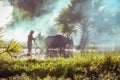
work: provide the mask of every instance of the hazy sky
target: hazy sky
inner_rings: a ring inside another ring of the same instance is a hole
[[[1,0],[0,2],[0,26],[5,26],[7,23],[8,22],[12,19],[10,18],[13,8],[12,6],[5,6]]]

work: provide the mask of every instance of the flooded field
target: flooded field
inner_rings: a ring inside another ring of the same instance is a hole
[[[32,52],[31,57],[34,58],[35,58],[43,60],[47,57],[49,56],[51,58],[56,58],[60,56],[61,55],[65,55],[63,56],[67,57],[74,52],[76,53],[81,51],[79,50],[78,50],[68,49],[70,50],[66,49],[64,53],[59,53],[59,50],[57,49],[53,49],[55,50],[50,49],[49,52],[45,52],[47,51],[44,49],[34,49],[36,48],[32,49]],[[28,54],[28,50],[26,49],[24,49],[22,54],[21,54],[17,57],[21,57],[24,58],[24,59],[28,57],[27,54]]]
[[[31,56],[28,55],[28,49],[26,48],[24,48],[22,52],[18,54],[19,53],[11,53],[13,57],[18,58],[26,59],[29,58],[29,57],[35,59],[33,58],[44,60],[44,59],[49,57],[50,58],[56,58],[62,56],[60,55],[67,57],[73,53],[73,52],[76,53],[78,52],[79,54],[80,50],[69,49],[65,49],[65,51],[61,53],[60,53],[58,49],[54,49],[53,51],[53,49],[49,49],[49,52],[46,52],[46,49],[44,49],[36,48],[38,49],[34,48],[32,50]],[[6,48],[1,48],[0,51],[4,51],[5,49]]]
[[[24,48],[22,52],[19,54],[15,53],[17,54],[13,53],[12,55],[17,58],[18,58],[26,59],[31,58],[35,59],[34,58],[36,59],[45,60],[47,58],[57,58],[61,56],[65,57],[69,57],[73,54],[81,53],[81,50],[71,49],[65,49],[65,51],[61,53],[60,53],[58,49],[49,49],[49,52],[46,52],[46,49],[34,48],[33,47],[31,55],[32,56],[28,55],[28,51],[27,48]],[[85,50],[88,52],[94,51],[92,50]],[[1,48],[0,50],[3,51],[4,49],[5,48]]]

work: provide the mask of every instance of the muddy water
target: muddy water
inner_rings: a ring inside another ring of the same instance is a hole
[[[59,53],[59,50],[55,49],[56,50],[50,50],[49,54],[48,52],[47,54],[45,49],[32,49],[32,53],[31,56],[26,55],[28,54],[28,50],[26,49],[24,49],[22,53],[23,54],[17,55],[16,54],[17,58],[28,59],[30,57],[34,59],[35,57],[35,59],[46,60],[44,59],[48,58],[48,56],[51,58],[56,58],[62,55],[62,56],[69,57],[71,53],[76,52],[74,53],[80,52],[78,50],[76,51],[77,50],[66,49],[64,53]]]
[[[28,50],[25,48],[22,53],[23,54],[12,54],[15,55],[16,58],[20,58],[24,59],[33,58],[34,59],[35,58],[36,59],[45,60],[48,56],[52,58],[56,58],[60,56],[58,55],[61,55],[61,53],[58,53],[60,52],[56,49],[52,50],[51,49],[49,53],[46,53],[45,49],[34,49],[36,48],[32,49],[32,55],[30,56],[26,55],[28,54]],[[81,51],[80,50],[72,49],[65,49],[65,56],[63,52],[62,55],[64,55],[64,57],[69,57],[71,54],[76,53],[80,53]],[[0,49],[0,50],[4,50],[5,49]],[[90,51],[91,50],[87,51],[90,52]]]

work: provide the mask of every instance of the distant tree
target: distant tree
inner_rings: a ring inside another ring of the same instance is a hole
[[[27,21],[25,20],[29,21],[33,20],[34,17],[38,17],[46,13],[47,13],[47,11],[43,9],[43,7],[45,3],[46,2],[49,0],[3,0],[4,3],[7,3],[13,7],[12,15],[12,19],[7,25],[8,27],[12,27],[15,23],[19,23],[19,22],[24,20]]]
[[[44,36],[40,33],[39,33],[36,38],[37,42],[37,46],[42,47],[40,48],[44,47],[44,42],[45,36]]]

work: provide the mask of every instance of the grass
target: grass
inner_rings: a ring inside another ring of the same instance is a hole
[[[19,78],[19,80],[32,80],[33,78],[36,80],[72,80],[97,80],[95,79],[100,80],[120,80],[120,52],[115,51],[105,52],[97,52],[91,51],[93,52],[82,52],[82,54],[76,54],[68,58],[62,58],[62,57],[55,59],[48,59],[44,60],[32,59],[25,60],[12,58],[6,59],[0,59],[0,77],[5,79],[14,80],[13,78]],[[27,79],[22,79],[25,78]]]

